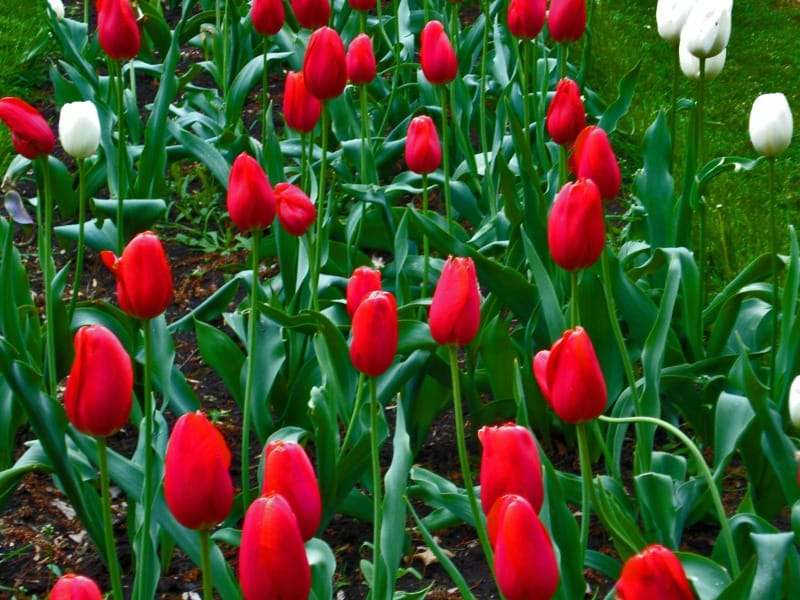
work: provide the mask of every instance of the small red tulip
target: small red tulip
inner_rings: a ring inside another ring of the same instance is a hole
[[[548,217],[548,243],[551,255],[556,264],[568,271],[573,271],[589,267],[600,258],[605,245],[605,229],[602,202],[599,190],[592,180],[580,178],[575,182],[567,182],[556,196]]]
[[[346,291],[346,309],[351,321],[362,300],[371,292],[381,290],[381,272],[367,266],[361,266],[356,268],[348,281]]]
[[[592,179],[597,186],[603,199],[610,200],[616,197],[621,185],[621,176],[618,161],[605,131],[598,126],[588,126],[578,136],[574,145],[573,154],[569,163],[570,170],[577,176]]]
[[[434,85],[445,84],[454,80],[458,73],[457,57],[441,22],[433,20],[425,25],[421,34],[421,44],[420,56],[421,66],[426,79]]]
[[[307,600],[311,589],[311,572],[297,520],[289,504],[280,494],[274,493],[257,498],[248,508],[244,521],[239,552],[239,580],[245,600]]]
[[[331,8],[328,0],[291,0],[291,6],[300,25],[304,28],[313,30],[327,25],[330,16]]]
[[[551,349],[538,352],[533,358],[533,371],[543,395],[558,416],[567,423],[576,424],[592,420],[604,412],[607,400],[607,389],[602,371],[590,338],[581,326],[564,333],[562,337],[554,343]]]
[[[312,132],[321,116],[322,105],[320,101],[309,92],[306,86],[303,72],[289,72],[286,77],[283,108],[285,120],[288,126],[298,132],[307,133]]]
[[[9,127],[13,146],[18,153],[27,158],[34,159],[40,156],[51,154],[55,147],[55,135],[42,115],[28,103],[16,97],[5,97],[0,100],[0,120]]]
[[[141,41],[139,29],[133,9],[128,0],[100,0],[97,5],[98,11],[97,22],[98,40],[103,51],[111,58],[115,60],[126,60],[134,58],[139,52]]]
[[[577,137],[586,126],[585,110],[578,85],[572,80],[567,77],[558,82],[555,93],[546,113],[546,125],[548,133],[555,142],[562,145],[568,145],[574,142]]]
[[[376,7],[376,0],[348,0],[348,2],[354,10],[364,11],[368,11]]]
[[[99,587],[95,581],[88,577],[71,573],[59,578],[51,590],[49,596],[49,600],[102,600],[103,596]]]
[[[203,413],[199,412],[183,414],[176,422],[167,444],[164,478],[164,492],[167,505],[177,521],[187,528],[196,530],[209,529],[226,518],[232,508],[234,492],[230,473],[231,453],[222,435]]]
[[[510,0],[508,8],[507,22],[509,31],[516,37],[520,39],[531,40],[537,37],[544,25],[546,17],[546,0]]]
[[[282,227],[289,233],[298,237],[304,235],[308,228],[315,222],[317,213],[316,208],[307,195],[299,187],[287,182],[281,182],[276,185],[274,191],[278,219]]]
[[[655,544],[647,547],[640,553],[628,559],[624,566],[619,580],[616,585],[616,597],[620,600],[637,600],[641,599],[656,600],[694,600],[695,596],[690,585],[680,561],[672,551],[661,545]]]
[[[432,119],[428,116],[422,115],[412,119],[409,124],[405,148],[405,160],[410,170],[419,174],[425,174],[430,173],[438,169],[441,163],[442,155],[441,145],[436,128]]]
[[[373,46],[370,37],[364,33],[360,33],[349,44],[346,57],[347,76],[351,83],[358,85],[367,84],[371,82],[376,76],[376,60],[374,55]]]
[[[252,23],[255,30],[262,35],[276,35],[281,29],[285,21],[285,12],[282,0],[253,0],[250,14]]]
[[[391,293],[383,291],[374,291],[362,299],[352,319],[352,337],[350,345],[350,355],[353,365],[360,371],[369,376],[377,377],[386,371],[392,364],[398,343],[398,318],[395,298]]]
[[[578,40],[583,34],[586,27],[586,0],[550,0],[550,5],[548,15],[548,26],[552,39],[558,42],[568,42]]]
[[[445,263],[434,293],[429,313],[429,323],[432,337],[440,345],[467,345],[477,334],[480,324],[480,298],[476,273],[474,263],[471,258],[449,256]]]
[[[124,249],[121,257],[117,258],[112,251],[101,251],[101,258],[106,267],[114,273],[117,283],[117,293],[119,306],[126,314],[139,319],[152,319],[163,313],[172,301],[173,293],[173,284],[171,271],[162,245],[158,237],[150,231],[136,235]]]
[[[121,429],[128,421],[132,407],[133,369],[130,357],[116,336],[102,325],[90,325],[79,328],[74,337],[75,357],[64,392],[64,405],[69,420],[78,431],[97,437],[106,437]]]
[[[345,88],[347,81],[346,57],[343,43],[338,33],[329,27],[323,26],[312,33],[309,39],[304,59],[303,70],[306,85],[310,93],[320,100],[328,100],[339,96]]]
[[[266,229],[274,220],[276,208],[276,202],[274,193],[266,174],[258,161],[242,151],[234,161],[230,172],[227,196],[227,207],[232,221],[243,231],[258,231]]]

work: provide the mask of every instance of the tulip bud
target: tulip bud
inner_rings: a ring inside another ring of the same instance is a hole
[[[229,176],[227,199],[227,207],[232,221],[243,231],[260,231],[267,228],[274,221],[276,206],[276,202],[273,190],[261,165],[252,157],[242,151],[234,161]]]
[[[376,377],[385,372],[392,364],[398,343],[398,318],[395,298],[391,293],[383,291],[373,291],[363,298],[355,312],[352,321],[352,338],[350,344],[350,358],[356,369],[369,376]]]
[[[307,195],[300,188],[290,183],[282,182],[277,184],[274,190],[278,220],[283,228],[289,233],[296,236],[302,236],[315,221],[317,213],[316,208]]]
[[[283,108],[285,120],[288,126],[298,132],[307,133],[312,132],[320,118],[322,107],[320,100],[313,96],[306,86],[303,72],[289,72],[286,77]]]
[[[538,352],[533,358],[533,373],[543,395],[554,411],[563,421],[573,424],[589,421],[601,415],[605,409],[607,400],[607,390],[602,371],[589,336],[581,326],[564,333],[562,337],[554,343],[551,349]]]
[[[616,598],[620,600],[639,600],[644,598],[678,600],[694,600],[695,596],[685,574],[683,567],[674,553],[664,546],[655,544],[647,547],[640,553],[628,559],[623,567],[622,572],[616,586]]]
[[[321,519],[321,499],[316,474],[309,458],[302,446],[296,442],[279,440],[268,443],[264,451],[264,469],[262,495],[267,496],[273,492],[281,495],[287,502],[296,516],[302,539],[306,542],[313,537],[320,525]]]
[[[331,8],[328,0],[291,0],[291,5],[297,19],[300,24],[303,28],[314,30],[327,25],[330,16]]]
[[[18,153],[27,158],[34,159],[40,156],[51,154],[55,147],[55,137],[46,120],[37,110],[23,100],[13,97],[5,97],[0,100],[0,120],[9,127],[13,146]]]
[[[656,11],[656,17],[658,33],[663,39],[673,46],[678,45],[681,37],[681,31],[686,21],[688,14],[692,7],[694,0],[658,0]]]
[[[488,515],[496,501],[507,494],[518,494],[528,501],[537,513],[541,510],[544,494],[541,464],[537,447],[533,435],[529,429],[512,423],[508,423],[502,426],[482,427],[477,434],[483,448],[482,453],[480,477],[480,490],[481,502],[484,513]]]
[[[312,33],[309,39],[303,63],[303,72],[308,90],[312,95],[320,100],[327,100],[340,96],[347,82],[347,75],[345,51],[343,43],[338,33],[329,27],[323,26]]]
[[[583,34],[585,30],[587,18],[585,0],[551,0],[547,20],[550,33],[552,39],[558,42],[569,42],[578,40]]]
[[[64,405],[69,420],[78,431],[97,437],[106,437],[121,429],[128,421],[132,407],[133,369],[130,357],[116,336],[102,325],[90,325],[79,328],[74,337],[75,357],[64,392]]]
[[[599,189],[601,197],[605,200],[610,200],[617,196],[621,183],[621,176],[618,162],[607,135],[604,130],[596,126],[588,126],[581,132],[575,142],[573,154],[569,163],[570,168],[577,177],[592,179]]]
[[[788,401],[788,409],[791,422],[796,428],[800,429],[800,375],[793,379],[790,387]]]
[[[508,8],[507,21],[509,30],[513,36],[520,39],[531,40],[537,37],[544,25],[546,17],[546,0],[510,0]]]
[[[793,117],[786,97],[781,93],[761,94],[754,102],[751,110],[749,124],[749,134],[752,143],[757,152],[768,157],[776,157],[789,147],[793,132]]]
[[[111,58],[115,60],[126,60],[134,58],[139,52],[141,42],[139,28],[131,5],[128,0],[102,0],[98,5],[97,26],[99,43],[104,52]]]
[[[458,73],[457,57],[441,22],[434,20],[426,24],[421,34],[421,42],[420,57],[421,65],[425,78],[434,85],[445,84],[454,80]]]
[[[98,113],[95,104],[89,101],[83,102],[73,102],[65,104],[61,110],[59,120],[59,136],[62,146],[67,153],[75,158],[87,158],[95,153],[99,144],[101,131]]]
[[[119,306],[126,314],[139,319],[152,319],[164,312],[171,302],[173,294],[173,284],[171,271],[162,245],[158,237],[153,233],[148,231],[137,235],[128,243],[119,259],[110,251],[101,251],[101,258],[106,267],[114,273],[117,283],[117,293]]]
[[[65,8],[62,0],[48,0],[48,4],[50,8],[53,12],[58,20],[63,20],[65,13]]]
[[[348,2],[353,9],[361,11],[367,11],[375,8],[376,4],[376,0],[348,0]]]
[[[250,15],[254,29],[261,35],[276,35],[281,29],[285,21],[285,12],[282,0],[253,0]]]
[[[605,243],[605,231],[602,201],[597,187],[592,180],[580,178],[575,182],[567,182],[557,195],[550,210],[547,229],[549,249],[554,262],[567,271],[574,271],[592,266],[601,257]]]
[[[103,596],[99,587],[95,581],[88,577],[71,573],[59,578],[51,590],[49,596],[49,600],[102,600]]]
[[[203,413],[199,412],[183,414],[176,422],[167,444],[164,477],[164,495],[170,511],[178,522],[189,529],[198,530],[211,528],[226,518],[233,504],[234,491],[230,473],[231,453],[222,435]]]
[[[586,126],[585,110],[577,83],[567,77],[558,82],[554,96],[547,110],[546,119],[547,130],[553,140],[558,144],[565,145],[573,143],[580,133]]]
[[[478,289],[478,281],[474,264],[471,258],[449,256],[443,268],[433,296],[429,314],[429,323],[432,337],[439,345],[467,345],[477,334],[480,324],[480,297]]]
[[[709,58],[717,55],[727,46],[731,31],[732,0],[697,0],[689,12],[681,33],[681,40],[685,42],[689,52],[698,58]]]
[[[441,165],[442,152],[441,145],[435,125],[429,116],[424,115],[413,118],[409,124],[405,148],[405,159],[409,169],[417,174],[425,174],[435,171]]]
[[[354,38],[349,44],[346,57],[347,76],[351,83],[358,85],[367,84],[371,82],[376,76],[376,61],[371,40],[368,35],[361,33]]]
[[[699,80],[700,76],[700,59],[695,56],[690,52],[684,39],[682,39],[679,45],[679,59],[681,70],[686,77],[693,80]],[[704,76],[704,81],[712,81],[717,78],[724,68],[726,59],[726,49],[723,49],[720,53],[713,57],[705,59]]]
[[[296,517],[287,501],[279,494],[273,493],[258,498],[248,508],[244,520],[239,551],[239,580],[245,600],[307,600],[311,589],[311,573],[305,549]]]
[[[356,268],[348,281],[346,291],[346,309],[351,321],[362,300],[371,292],[381,290],[381,272],[366,266],[361,266]]]

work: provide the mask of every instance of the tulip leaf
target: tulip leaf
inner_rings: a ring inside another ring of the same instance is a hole
[[[697,554],[686,552],[676,552],[675,554],[680,561],[687,578],[692,585],[700,600],[715,600],[731,582],[730,577],[727,570],[709,558]]]
[[[280,62],[293,54],[289,52],[272,52],[266,54],[266,59],[261,53],[257,53],[236,75],[229,89],[225,104],[225,111],[226,121],[229,125],[234,123],[242,117],[242,109],[252,89],[262,78],[264,63]]]
[[[642,62],[640,60],[620,81],[618,88],[618,96],[615,100],[604,112],[600,118],[598,125],[609,134],[615,131],[620,120],[627,112],[630,107]]]
[[[770,533],[749,533],[757,555],[757,567],[749,597],[754,598],[784,598],[793,596],[796,591],[796,579],[800,574],[800,560],[797,550],[793,545],[794,537],[792,532]]]
[[[336,569],[336,559],[334,554],[329,545],[322,540],[317,538],[311,538],[305,545],[307,559],[311,569],[312,583],[310,600],[327,600],[334,597],[333,590],[333,579]]]
[[[223,188],[227,189],[230,171],[230,167],[222,154],[212,142],[214,140],[207,140],[193,134],[182,128],[173,121],[167,120],[167,126],[168,130],[183,147],[186,153],[205,165]]]
[[[52,463],[50,459],[39,442],[33,442],[21,457],[11,466],[0,471],[0,509],[2,509],[16,488],[19,481],[26,473],[35,471],[42,472],[51,472],[53,468]],[[7,455],[11,458],[11,452]]]
[[[126,239],[136,234],[150,229],[165,215],[167,208],[166,201],[159,199],[124,199],[123,204],[123,213]],[[118,199],[93,199],[92,204],[96,215],[101,219],[110,219],[116,221],[118,205]]]
[[[219,329],[201,321],[195,319],[195,329],[200,353],[203,361],[217,372],[235,401],[241,408],[242,404],[243,393],[240,383],[240,376],[245,364],[245,357],[238,345]]]
[[[739,445],[739,440],[748,428],[755,415],[746,397],[722,391],[716,403],[716,413],[714,419],[714,453],[715,469],[714,473],[715,479],[722,477],[731,455]]]
[[[674,194],[674,180],[670,173],[670,158],[672,149],[666,117],[660,110],[655,120],[645,133],[644,154],[644,166],[635,176],[635,188],[638,196],[647,211],[648,242],[652,248],[671,247],[675,245]]]
[[[14,190],[9,190],[4,197],[4,206],[9,215],[15,223],[22,225],[31,225],[35,222],[23,204],[21,195]]]

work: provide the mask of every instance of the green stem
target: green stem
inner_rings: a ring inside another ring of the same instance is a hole
[[[574,329],[576,327],[580,324],[579,297],[579,286],[578,279],[579,271],[575,270],[570,272],[571,293],[570,312],[570,327]]]
[[[222,57],[222,68],[221,85],[223,97],[223,101],[227,103],[228,83],[229,39],[227,34],[229,15],[229,2],[224,2],[224,11],[222,21],[222,28],[225,31],[218,29],[218,33],[222,36],[222,44],[223,48]]]
[[[698,209],[700,217],[698,239],[699,286],[699,301],[697,309],[702,317],[702,309],[705,304],[705,282],[706,248],[705,238],[706,230],[706,203],[704,198],[700,197],[698,192]],[[704,93],[705,63],[706,59],[700,57],[700,73],[697,88],[697,102],[696,131],[697,155],[698,164],[702,167],[704,160],[703,124],[704,116]]]
[[[50,177],[49,156],[44,155],[40,159],[44,184],[43,196],[39,204],[43,204],[44,212],[44,226],[40,230],[40,260],[44,281],[45,307],[45,324],[48,391],[52,397],[56,398],[57,388],[56,340],[54,317],[55,313],[54,304],[55,300],[53,290],[54,268],[52,257],[52,246],[51,237],[53,218],[53,202]]]
[[[480,128],[481,146],[483,155],[484,173],[484,178],[488,180],[490,171],[489,164],[489,150],[488,133],[487,129],[488,125],[488,120],[486,112],[486,87],[489,38],[489,28],[491,23],[490,14],[490,6],[488,0],[482,0],[481,4],[484,17],[481,60],[480,71],[480,87],[479,110]],[[491,215],[494,217],[497,213],[497,208],[495,199],[492,195],[488,200]]]
[[[775,199],[775,157],[769,157],[769,207],[772,284],[772,326],[769,383],[769,388],[773,396],[774,401],[778,401],[775,392],[776,357],[777,353],[779,319],[778,318],[780,304],[779,303],[777,244],[776,212]]]
[[[86,207],[85,174],[85,160],[81,158],[76,159],[78,168],[79,180],[79,224],[75,273],[71,299],[69,308],[67,322],[71,323],[75,309],[81,284],[82,275],[85,251],[84,243]]]
[[[145,362],[144,369],[144,387],[143,391],[144,399],[145,434],[144,445],[144,476],[142,502],[143,510],[143,519],[142,523],[143,539],[149,540],[151,533],[150,529],[153,498],[153,450],[152,445],[153,425],[152,372],[153,364],[152,353],[151,324],[150,320],[144,319],[142,323]],[[147,565],[149,558],[146,551],[150,544],[142,544],[138,558],[137,572],[142,574],[147,572]]]
[[[377,599],[383,590],[383,568],[380,545],[382,522],[382,487],[380,473],[380,462],[378,438],[378,415],[381,409],[377,399],[376,382],[376,377],[370,377],[371,408],[370,413],[370,435],[373,493],[373,578],[372,597]]]
[[[559,43],[558,45],[557,58],[559,70],[559,80],[565,78],[567,74],[568,52],[568,48],[566,43]]]
[[[357,393],[353,409],[345,435],[345,437],[340,447],[337,463],[343,459],[347,448],[351,440],[362,404],[363,392],[365,378],[365,374],[361,371],[359,378],[357,389]]]
[[[672,88],[670,120],[669,123],[670,127],[671,147],[669,165],[670,171],[672,170],[674,158],[676,141],[677,121],[678,92],[680,65],[679,50],[676,45],[673,54],[673,65]]]
[[[126,162],[126,154],[124,112],[124,82],[121,65],[118,61],[109,59],[109,65],[114,83],[117,119],[117,211],[115,224],[117,229],[117,246],[118,254],[121,254],[125,246],[124,223],[124,201],[127,191]]]
[[[581,521],[579,551],[581,555],[580,565],[584,564],[583,558],[588,545],[589,530],[591,514],[590,501],[590,496],[592,492],[593,480],[593,474],[588,444],[587,423],[580,423],[576,426],[579,454],[581,478],[582,485],[581,488]]]
[[[326,195],[325,184],[327,165],[327,154],[329,119],[327,101],[323,101],[321,118],[322,132],[321,162],[320,169],[316,220],[313,247],[313,256],[310,267],[311,300],[313,309],[319,313],[319,303],[318,294],[319,276],[321,268],[321,247],[322,225],[326,215]]]
[[[199,530],[201,555],[201,566],[203,585],[203,600],[213,600],[213,585],[211,569],[210,554],[210,533],[208,529]]]
[[[428,235],[424,232],[423,237],[423,276],[421,284],[421,298],[425,298],[427,285],[429,274],[429,256],[430,252]],[[427,221],[429,205],[429,201],[427,179],[427,174],[422,174],[422,183],[423,191],[422,202],[423,216]]]
[[[253,230],[251,238],[251,260],[252,278],[250,300],[250,318],[248,324],[248,356],[243,413],[241,468],[243,503],[243,510],[246,511],[250,503],[249,458],[249,441],[253,405],[256,400],[253,396],[256,361],[256,329],[259,317],[257,292],[259,284],[258,270],[259,264],[259,247],[261,239],[261,230]]]
[[[307,156],[308,134],[302,133],[300,135],[301,144],[300,163],[300,176],[301,188],[304,192],[309,190],[308,183],[308,160]]]
[[[261,139],[262,145],[262,153],[261,157],[262,167],[266,170],[267,166],[266,162],[267,150],[268,110],[268,101],[269,97],[268,90],[268,62],[267,58],[268,48],[268,36],[264,36],[262,42],[263,46],[262,59],[262,131]]]
[[[359,91],[359,95],[361,114],[361,183],[365,185],[368,183],[367,172],[367,141],[369,130],[367,95],[367,88],[366,84],[361,84]]]
[[[107,455],[107,445],[106,438],[100,436],[97,440],[98,446],[98,456],[101,484],[101,493],[103,525],[109,573],[112,587],[112,599],[117,600],[124,600],[120,574],[120,570],[114,537],[111,504],[110,488]]]
[[[449,173],[449,140],[448,135],[447,94],[446,84],[441,86],[442,124],[442,152],[443,160],[444,182],[445,204],[448,233],[452,233],[451,208],[451,201]]]
[[[526,40],[522,40],[523,51],[520,63],[521,67],[519,71],[520,83],[522,96],[523,112],[523,127],[527,138],[529,138],[531,122],[528,85],[529,81],[528,74],[528,70],[530,67],[529,58],[529,44]]]

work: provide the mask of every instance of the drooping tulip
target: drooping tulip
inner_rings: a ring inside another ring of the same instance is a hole
[[[552,39],[558,42],[570,42],[578,40],[583,34],[585,30],[587,18],[585,0],[551,0],[547,20],[549,32]]]
[[[265,172],[257,160],[243,151],[234,161],[230,171],[227,196],[227,207],[232,221],[243,231],[260,231],[267,228],[275,218],[276,202],[274,192]]]
[[[458,73],[458,64],[455,52],[441,22],[433,20],[427,23],[421,32],[420,53],[420,61],[424,76],[431,83],[435,85],[445,84],[454,80]]]
[[[375,77],[377,72],[376,61],[374,54],[372,42],[370,37],[363,32],[354,38],[349,44],[346,56],[346,61],[347,75],[350,82],[356,85],[369,84]]]
[[[316,208],[307,195],[299,187],[287,182],[280,182],[275,186],[274,193],[278,219],[282,227],[289,233],[296,236],[302,236],[315,221],[317,213]]]
[[[580,178],[575,182],[567,182],[558,193],[549,212],[547,231],[549,249],[554,262],[567,271],[574,271],[592,266],[601,257],[605,243],[605,226],[602,203],[599,190],[591,179]]]
[[[288,126],[298,132],[307,133],[312,132],[320,118],[322,107],[320,100],[312,95],[306,86],[303,72],[289,72],[286,76],[283,105],[284,117]]]
[[[134,58],[139,52],[141,41],[140,33],[134,12],[129,0],[99,0],[97,4],[98,11],[97,20],[98,39],[101,47],[108,56],[115,60],[128,60]]]
[[[698,58],[709,58],[717,55],[727,46],[730,36],[731,30],[732,0],[697,0],[692,6],[681,32],[681,40],[686,43],[688,50]]]
[[[569,163],[570,168],[576,176],[592,179],[597,186],[603,199],[610,200],[616,197],[621,184],[621,175],[617,159],[606,133],[602,128],[595,126],[587,126],[578,136],[575,142],[573,154]]]
[[[656,15],[657,27],[660,37],[670,44],[674,46],[678,45],[681,37],[681,32],[694,2],[694,0],[658,0],[656,8]]]
[[[439,168],[442,158],[442,149],[436,127],[432,119],[425,114],[414,118],[410,121],[405,146],[405,159],[409,169],[414,172],[420,174],[430,173]]]
[[[55,136],[43,116],[27,102],[15,97],[5,97],[0,100],[0,120],[9,127],[13,146],[18,153],[27,158],[34,159],[40,156],[51,154],[55,147]]]
[[[294,13],[298,21],[302,27],[313,30],[327,25],[330,15],[331,9],[329,0],[291,0],[291,5]]]
[[[352,319],[358,307],[363,299],[371,292],[381,290],[381,272],[368,266],[360,266],[356,268],[348,281],[346,289],[346,309],[349,316]]]
[[[680,561],[672,551],[661,545],[655,544],[647,547],[640,553],[628,559],[624,566],[619,580],[616,585],[616,597],[620,600],[638,600],[642,599],[655,600],[694,600],[695,596],[690,585]]]
[[[261,35],[276,35],[281,29],[285,21],[285,10],[282,0],[253,0],[250,15],[254,29]]]
[[[383,291],[373,291],[362,299],[352,318],[352,338],[350,344],[350,358],[356,369],[369,376],[376,377],[385,372],[393,362],[398,342],[398,317],[395,297],[390,293]]]
[[[509,30],[513,36],[520,39],[531,40],[537,37],[544,25],[546,17],[546,0],[510,0],[508,7],[507,22]]]
[[[750,140],[758,153],[771,158],[778,155],[788,148],[793,134],[793,120],[792,113],[785,95],[781,93],[771,93],[758,96],[754,102],[751,110],[749,122],[749,130]]]
[[[70,573],[60,577],[56,582],[50,592],[49,596],[49,600],[102,600],[103,596],[99,587],[94,580],[86,576]]]
[[[346,54],[342,40],[338,33],[329,27],[323,26],[313,32],[309,39],[303,63],[303,72],[307,89],[312,95],[320,100],[328,100],[339,96],[345,88],[347,81]]]
[[[101,128],[96,105],[90,101],[66,103],[61,109],[59,119],[59,137],[62,146],[67,153],[75,158],[86,158],[96,153],[100,140]]]
[[[572,144],[586,125],[585,109],[577,83],[567,77],[558,82],[555,93],[546,113],[546,127],[549,134],[556,143],[566,145]]]
[[[131,358],[115,335],[102,325],[95,324],[79,328],[74,337],[75,357],[64,392],[64,404],[68,418],[77,431],[97,437],[106,437],[121,429],[128,421],[132,407],[133,371]]]
[[[449,256],[446,261],[434,292],[429,313],[429,323],[432,337],[440,345],[467,345],[477,334],[480,324],[480,296],[478,288],[478,281],[473,260],[470,258]]]
[[[698,80],[700,77],[700,71],[701,67],[700,60],[689,51],[686,42],[682,39],[679,45],[679,62],[681,70],[686,77],[693,80]],[[704,75],[704,81],[712,81],[717,78],[722,71],[725,65],[727,52],[724,48],[720,53],[705,60]]]
[[[65,13],[65,8],[62,0],[48,0],[48,5],[52,10],[56,17],[59,21],[64,19]]]

